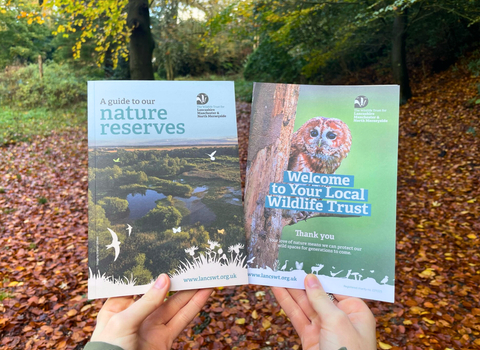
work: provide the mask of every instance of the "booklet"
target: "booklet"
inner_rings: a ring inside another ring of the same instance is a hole
[[[171,290],[178,290],[244,284],[248,283],[247,266],[236,121],[236,114],[233,82],[100,81],[88,82],[89,200],[89,264],[88,297],[91,299],[145,293],[160,273],[167,273],[171,279]]]
[[[311,273],[316,274],[327,292],[389,302],[394,302],[395,258],[396,186],[399,115],[399,86],[317,86],[256,83],[254,87],[247,167],[245,197],[245,225],[248,247],[249,282],[253,284],[303,289],[305,275]]]

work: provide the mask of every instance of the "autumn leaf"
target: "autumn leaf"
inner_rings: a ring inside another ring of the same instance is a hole
[[[379,341],[378,343],[380,348],[384,350],[388,350],[392,348],[392,346],[390,345]]]
[[[245,318],[239,318],[235,320],[235,323],[241,325],[245,324]]]
[[[262,327],[265,329],[269,329],[271,327],[271,323],[268,319],[264,319],[262,322]]]
[[[429,278],[434,277],[436,273],[435,272],[435,271],[429,268],[426,269],[419,274],[419,276],[425,278]]]

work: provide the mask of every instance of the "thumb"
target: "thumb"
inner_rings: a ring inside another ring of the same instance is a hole
[[[308,300],[321,319],[327,315],[331,315],[334,313],[339,311],[323,288],[317,276],[312,274],[308,274],[305,278],[305,286]]]
[[[161,274],[150,289],[137,301],[122,313],[122,317],[125,321],[125,327],[131,327],[134,329],[138,329],[143,321],[152,313],[162,305],[169,290],[170,286],[170,278],[165,274]]]

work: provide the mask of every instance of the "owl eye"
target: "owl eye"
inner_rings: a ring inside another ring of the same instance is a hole
[[[311,137],[315,137],[318,136],[319,132],[318,134],[318,130],[315,129],[311,131],[310,134]]]
[[[327,138],[332,140],[336,138],[337,135],[334,133],[330,131],[329,131],[326,135]]]

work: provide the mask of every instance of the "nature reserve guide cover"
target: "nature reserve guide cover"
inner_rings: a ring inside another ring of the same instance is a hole
[[[89,299],[145,293],[160,273],[167,273],[171,278],[171,290],[179,290],[244,284],[248,283],[245,240],[233,82],[96,81],[88,82],[89,202],[89,268],[88,295]]]
[[[303,289],[306,273],[316,274],[327,292],[389,302],[394,302],[395,258],[396,185],[399,113],[399,86],[315,86],[261,83],[254,86],[247,169],[245,200],[245,225],[248,247],[249,282],[253,284]]]

